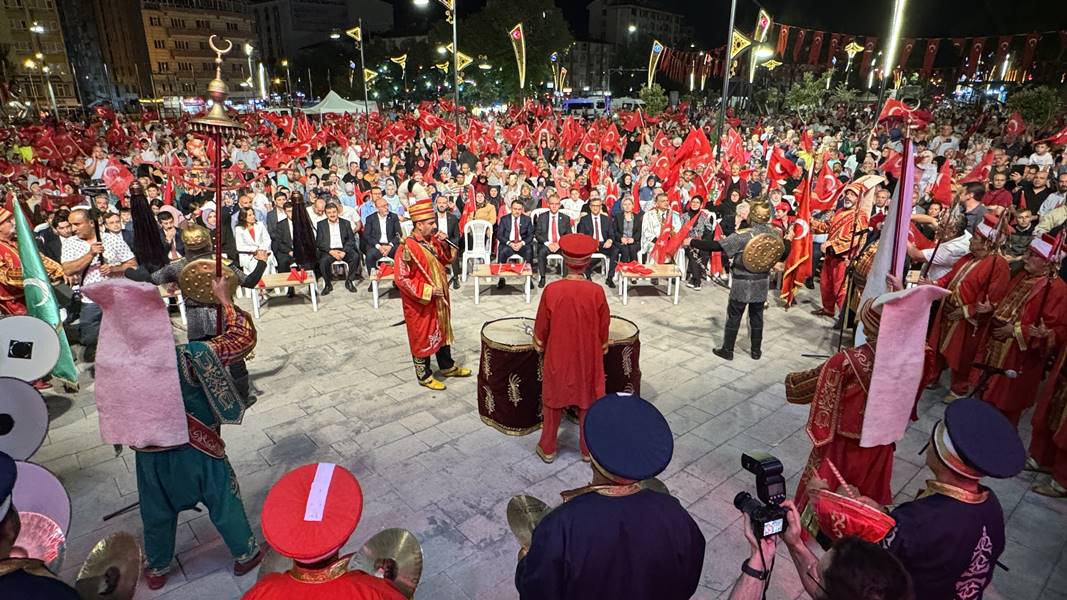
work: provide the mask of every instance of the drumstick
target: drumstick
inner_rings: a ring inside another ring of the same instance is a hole
[[[851,499],[859,501],[858,499],[834,463],[830,460],[826,458],[826,463],[840,483],[840,484]]]

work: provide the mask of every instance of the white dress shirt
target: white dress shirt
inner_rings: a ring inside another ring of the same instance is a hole
[[[971,236],[970,232],[965,231],[963,235],[940,244],[927,272],[927,277],[935,281],[946,275],[960,258],[968,253]],[[930,261],[933,254],[933,248],[921,250],[927,261]]]
[[[340,219],[335,223],[328,223],[330,242],[330,249],[340,249],[343,247],[340,229]]]
[[[388,245],[389,243],[387,233],[387,216],[383,216],[378,213],[377,217],[379,221],[380,229],[380,234],[379,245]]]

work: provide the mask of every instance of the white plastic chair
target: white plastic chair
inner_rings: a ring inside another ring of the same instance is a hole
[[[492,225],[489,221],[481,220],[468,221],[464,229],[464,248],[462,262],[462,281],[466,282],[468,275],[468,263],[477,260],[487,263],[491,263],[491,239]]]
[[[577,211],[568,209],[560,208],[559,212],[568,216],[571,222],[573,232],[577,230],[577,223],[581,215],[580,211]]]

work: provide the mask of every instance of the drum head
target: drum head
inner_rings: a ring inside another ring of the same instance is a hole
[[[612,315],[609,325],[609,338],[610,342],[616,342],[630,339],[638,335],[639,330],[636,324],[626,319]]]
[[[47,432],[49,423],[47,409],[42,396],[32,385],[22,380],[10,377],[0,377],[0,450],[6,453],[15,460],[23,461],[31,457],[41,445]]]
[[[64,532],[58,524],[47,516],[33,512],[19,511],[21,526],[20,532],[11,551],[11,558],[29,558],[41,560],[54,573],[58,573],[61,568],[65,552],[65,537]]]
[[[26,381],[32,381],[43,378],[50,373],[55,366],[60,356],[60,342],[55,329],[43,320],[29,316],[13,316],[0,319],[0,376],[13,377]]]
[[[527,318],[515,317],[509,317],[488,322],[483,325],[482,336],[484,340],[496,346],[500,346],[506,349],[528,349],[533,343],[532,334],[533,321]]]
[[[12,500],[14,506],[20,511],[39,513],[50,518],[60,526],[64,534],[69,531],[71,516],[71,505],[70,498],[59,479],[44,467],[30,462],[16,461],[17,477]]]

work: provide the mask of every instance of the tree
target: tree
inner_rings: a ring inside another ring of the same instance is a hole
[[[830,103],[833,105],[845,104],[846,109],[850,108],[852,103],[856,102],[857,96],[855,91],[842,82],[837,85],[833,90],[830,97]]]
[[[794,83],[792,87],[785,93],[785,102],[788,109],[795,111],[803,117],[807,116],[812,111],[818,108],[823,99],[828,73],[822,77],[816,78],[812,72],[805,72],[801,80]]]
[[[1039,86],[1015,92],[1009,96],[1006,103],[1009,111],[1018,112],[1026,123],[1032,133],[1044,128],[1051,124],[1053,118],[1057,116],[1063,104],[1063,99],[1054,88],[1047,86]]]
[[[644,110],[649,114],[654,116],[663,112],[667,106],[668,102],[664,89],[658,83],[653,83],[650,87],[646,86],[642,86],[639,95],[640,99],[645,103]]]

